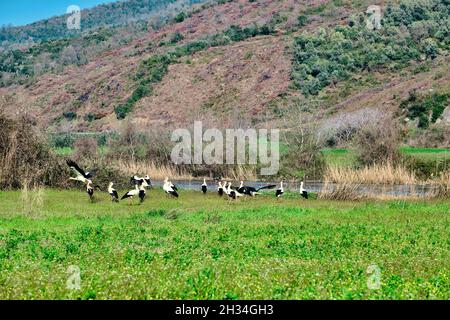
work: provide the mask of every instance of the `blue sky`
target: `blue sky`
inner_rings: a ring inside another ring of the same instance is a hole
[[[67,9],[70,5],[78,5],[81,9],[94,7],[99,4],[113,2],[118,0],[0,0],[0,25],[11,24],[16,26],[28,24],[40,20],[54,16],[65,14]]]

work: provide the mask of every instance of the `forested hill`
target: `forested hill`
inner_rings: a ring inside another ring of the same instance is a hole
[[[81,12],[82,18],[81,31],[93,30],[105,26],[121,26],[137,20],[147,20],[160,10],[169,6],[189,6],[196,3],[206,2],[204,0],[129,0],[100,5],[90,9],[86,9]],[[20,43],[32,41],[46,41],[72,37],[80,35],[80,31],[76,30],[69,30],[66,25],[67,15],[62,15],[33,23],[25,26],[15,27],[2,27],[0,30],[0,42],[7,42],[2,44]],[[154,23],[162,25],[167,17],[161,16],[161,21],[155,19]]]

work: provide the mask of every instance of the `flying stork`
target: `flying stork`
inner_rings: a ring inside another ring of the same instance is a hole
[[[86,172],[78,166],[75,162],[71,160],[67,160],[67,164],[75,174],[77,176],[75,177],[70,177],[69,180],[78,181],[82,182],[83,184],[87,185],[89,181],[92,183],[91,178],[93,177],[93,173],[91,172]]]
[[[207,192],[207,188],[208,188],[206,181],[206,178],[204,178],[204,181],[201,187],[201,189],[203,193],[204,194],[208,193]]]
[[[276,190],[276,195],[277,199],[283,196],[284,192],[283,183],[283,181],[281,181],[280,186],[280,188]]]
[[[123,200],[129,198],[130,200],[130,205],[133,198],[134,197],[139,196],[140,202],[141,204],[144,201],[146,193],[143,184],[138,185],[136,184],[134,190],[131,190],[124,195],[121,200]]]
[[[166,194],[170,195],[173,197],[178,198],[179,196],[179,194],[177,192],[177,187],[170,182],[166,176],[165,182],[164,180],[163,190],[164,190]]]
[[[307,191],[304,188],[304,183],[302,180],[300,188],[300,193],[303,198],[308,199],[309,196]]]
[[[119,196],[117,192],[113,187],[113,182],[110,182],[108,189],[108,193],[109,193],[111,197],[111,201],[114,202],[119,202]]]
[[[276,185],[268,185],[257,189],[253,187],[245,186],[243,181],[241,181],[240,187],[236,190],[240,193],[245,194],[243,195],[248,195],[253,197],[259,194],[258,192],[261,190],[268,189],[272,189],[276,187]]]

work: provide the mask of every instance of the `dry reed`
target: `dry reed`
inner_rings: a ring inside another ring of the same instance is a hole
[[[21,196],[20,195],[21,212],[25,215],[33,217],[38,216],[39,212],[43,207],[44,203],[44,189],[42,186],[34,185],[32,188],[29,183],[29,182],[24,180],[22,183]]]
[[[385,164],[377,164],[359,169],[355,169],[346,167],[337,167],[331,166],[327,168],[324,175],[324,179],[335,183],[362,184],[382,184],[387,185],[402,184],[406,184],[408,185],[417,183],[414,173],[409,171],[404,166],[395,166],[389,163]]]

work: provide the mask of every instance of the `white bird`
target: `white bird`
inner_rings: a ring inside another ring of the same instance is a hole
[[[283,181],[281,181],[280,186],[279,190],[278,188],[276,192],[276,197],[279,198],[284,195]]]
[[[219,196],[223,196],[224,192],[224,188],[221,181],[219,181],[218,184],[218,194]]]
[[[307,191],[304,188],[304,183],[302,180],[300,188],[300,193],[303,198],[308,199],[309,196]]]
[[[111,197],[111,201],[115,202],[119,202],[119,196],[117,192],[113,187],[113,182],[110,182],[108,189],[108,193],[109,193]]]
[[[243,197],[243,195],[236,190],[232,189],[231,188],[231,182],[228,183],[227,195],[228,195],[231,201],[231,199],[235,200],[240,197]]]
[[[133,197],[139,196],[140,200],[140,204],[141,203],[144,201],[146,193],[145,190],[144,186],[141,184],[140,186],[136,185],[134,190],[131,190],[124,195],[121,200],[123,200],[129,198],[130,200],[130,205],[131,203],[131,199],[132,201]]]
[[[168,179],[167,176],[164,182],[163,189],[166,193],[167,194],[172,196],[176,198],[180,197],[179,196],[177,192],[177,190],[176,186],[171,183]]]
[[[93,173],[89,172],[86,172],[78,166],[75,162],[71,160],[67,160],[67,164],[72,170],[75,173],[76,177],[70,177],[69,180],[78,181],[82,182],[83,184],[87,185],[90,180],[93,176]]]
[[[248,195],[253,197],[259,194],[258,192],[265,189],[272,189],[276,187],[276,185],[268,185],[257,189],[253,187],[245,186],[243,181],[241,181],[240,187],[236,190],[240,193],[245,194],[243,195]]]
[[[204,181],[201,187],[203,194],[206,194],[207,192],[207,188],[208,188],[205,177],[204,180]]]
[[[150,188],[152,185],[151,181],[149,176],[147,175],[144,177],[138,177],[136,174],[135,176],[131,178],[131,183],[136,184],[138,185],[143,184],[144,187]]]
[[[91,202],[93,202],[94,189],[92,185],[92,181],[90,180],[88,180],[86,184],[86,191],[89,196]]]

